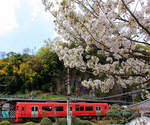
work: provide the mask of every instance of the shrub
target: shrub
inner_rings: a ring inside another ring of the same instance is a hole
[[[121,110],[117,107],[111,107],[111,109],[107,112],[107,116],[108,118],[117,119],[121,119],[121,114],[122,114]]]
[[[43,118],[40,123],[40,125],[52,125],[52,123],[50,119],[48,118]]]
[[[60,118],[58,122],[58,125],[67,125],[67,119],[65,118]]]
[[[27,122],[22,125],[35,125],[35,123],[33,122]]]
[[[2,121],[1,123],[0,121],[0,125],[10,125],[12,124],[8,121]]]
[[[92,123],[90,121],[86,120],[80,120],[80,121],[79,125],[92,125]]]
[[[72,117],[72,125],[92,125],[90,121],[86,120],[80,120],[80,118],[76,117]]]
[[[72,125],[92,125],[92,123],[86,120],[80,120],[80,118],[76,117],[72,117]],[[60,118],[58,121],[58,125],[67,125],[67,119],[65,118]]]
[[[72,125],[79,125],[80,123],[80,118],[74,117],[72,117]]]
[[[122,110],[122,115],[126,118],[128,118],[132,116],[135,112],[130,110]]]
[[[115,106],[111,107],[109,111],[107,113],[107,115],[106,115],[108,119],[119,120],[122,122],[130,117],[131,117],[134,112],[134,111],[127,109],[121,109],[118,107],[113,107]]]

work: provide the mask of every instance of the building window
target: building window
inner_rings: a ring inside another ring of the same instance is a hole
[[[52,107],[50,106],[45,106],[41,108],[43,109],[41,110],[46,111],[52,111]]]
[[[63,106],[57,106],[59,107],[54,107],[55,111],[63,111]]]
[[[85,109],[85,111],[93,111],[93,107],[91,106],[86,106]]]

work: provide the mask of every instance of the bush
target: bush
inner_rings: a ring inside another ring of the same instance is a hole
[[[117,107],[111,107],[111,109],[109,109],[108,113],[107,111],[107,116],[108,118],[117,119],[121,119],[122,115],[121,117],[122,113],[121,110]]]
[[[90,121],[86,120],[80,120],[80,121],[79,125],[92,125],[92,123]]]
[[[0,121],[0,125],[10,125],[12,124],[8,121],[2,121],[1,123]]]
[[[80,118],[76,117],[72,117],[72,125],[79,125],[80,123]]]
[[[118,107],[113,107],[115,106],[111,107],[107,113],[107,115],[106,115],[108,119],[111,119],[124,121],[124,120],[129,118],[130,117],[131,117],[134,112],[134,111],[127,109],[121,109]]]
[[[33,122],[27,122],[22,125],[35,125],[35,123]]]
[[[92,125],[92,123],[86,120],[80,120],[80,118],[74,117],[72,117],[72,125]],[[65,118],[60,118],[58,121],[58,125],[67,125],[67,119]]]
[[[60,118],[58,121],[58,125],[67,125],[67,119],[65,118]]]
[[[122,110],[122,115],[126,118],[128,118],[132,116],[135,112],[130,110]]]
[[[52,123],[50,119],[48,118],[43,118],[40,123],[40,125],[52,125]]]

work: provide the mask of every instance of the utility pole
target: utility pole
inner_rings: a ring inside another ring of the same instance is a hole
[[[68,75],[67,80],[67,125],[71,125],[71,119],[70,108],[69,103],[70,97],[69,97],[71,93],[70,85],[69,76],[69,67],[67,70],[67,77]]]

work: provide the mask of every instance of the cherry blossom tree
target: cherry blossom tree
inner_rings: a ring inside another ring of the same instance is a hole
[[[53,15],[57,33],[59,34],[64,41],[68,43],[68,46],[56,45],[55,50],[59,57],[59,59],[64,61],[64,66],[72,68],[77,68],[84,72],[90,72],[99,78],[103,75],[106,79],[90,79],[87,81],[82,81],[82,84],[87,87],[100,88],[101,92],[109,92],[110,88],[111,90],[115,84],[118,84],[125,88],[128,86],[137,87],[146,87],[150,82],[150,0],[61,0],[57,1],[47,0],[43,0],[46,10],[50,12]],[[101,63],[101,57],[103,54],[106,58],[105,59],[105,63]],[[71,47],[73,43],[74,47]]]

